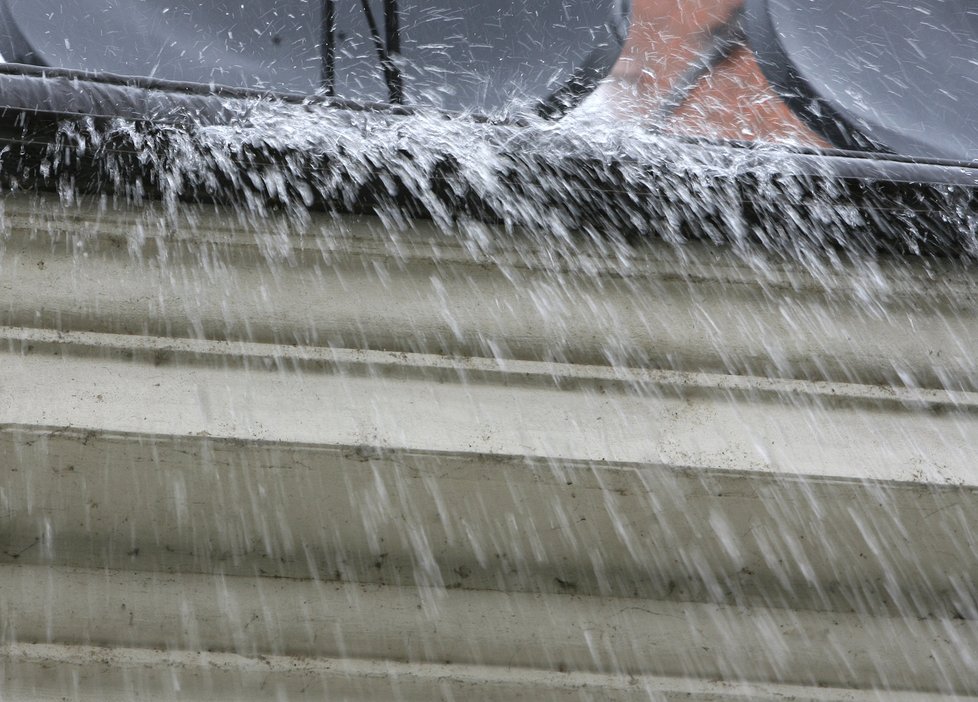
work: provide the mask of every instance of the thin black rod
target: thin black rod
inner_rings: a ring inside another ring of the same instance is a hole
[[[385,82],[387,86],[389,98],[392,104],[403,104],[403,96],[400,84],[400,73],[388,55],[386,44],[381,36],[368,0],[361,0],[361,2],[384,75]]]
[[[392,80],[391,85],[393,89],[392,102],[396,104],[402,104],[404,99],[402,77],[395,58],[400,54],[400,28],[399,24],[400,16],[397,0],[384,0],[384,9],[387,53],[389,58],[392,70],[391,76]]]
[[[321,44],[322,50],[322,67],[321,84],[324,94],[331,97],[335,95],[335,79],[336,23],[335,0],[324,0]]]

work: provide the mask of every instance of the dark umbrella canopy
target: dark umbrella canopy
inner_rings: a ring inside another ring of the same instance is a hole
[[[812,125],[839,146],[877,148],[908,156],[978,162],[978,4],[971,0],[748,0],[747,27],[750,42],[766,75],[789,103]]]
[[[7,61],[172,80],[292,92],[329,94],[352,100],[428,104],[447,109],[493,112],[506,108],[527,108],[560,98],[572,103],[609,72],[621,49],[627,29],[628,0],[295,0],[2,0],[4,18],[0,50]]]

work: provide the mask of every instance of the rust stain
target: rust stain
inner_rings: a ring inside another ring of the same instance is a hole
[[[726,21],[741,4],[741,0],[635,0],[630,35],[613,75],[616,79],[609,88],[613,100],[622,112],[655,117],[690,66],[704,50],[708,33]],[[828,143],[804,124],[777,95],[766,79],[749,49],[741,48],[699,81],[677,111],[657,125],[673,133],[737,140],[789,141],[810,146],[828,147]]]

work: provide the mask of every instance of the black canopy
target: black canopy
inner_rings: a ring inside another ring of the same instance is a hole
[[[749,0],[746,27],[750,42],[766,75],[794,109],[814,127],[841,147],[879,149],[916,158],[939,158],[967,162],[978,161],[978,2],[967,0]]]
[[[10,62],[276,92],[331,95],[360,102],[388,102],[429,105],[455,111],[490,112],[536,108],[556,101],[574,103],[610,71],[621,50],[627,30],[629,0],[246,0],[71,0],[0,0],[0,53]]]

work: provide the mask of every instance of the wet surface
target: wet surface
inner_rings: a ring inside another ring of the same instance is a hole
[[[978,288],[974,273],[975,198],[966,187],[876,192],[826,171],[799,172],[797,155],[776,145],[727,150],[678,139],[610,98],[611,85],[561,122],[485,123],[425,111],[412,115],[350,113],[316,105],[231,100],[232,124],[146,125],[121,120],[65,122],[27,174],[6,151],[0,265],[0,648],[9,694],[155,695],[168,700],[252,692],[267,680],[280,699],[315,698],[330,690],[347,699],[535,695],[534,699],[726,699],[898,699],[897,694],[975,695],[976,592],[975,490]],[[722,20],[729,8],[702,5],[660,22],[663,45]],[[728,95],[719,73],[695,88],[675,122],[711,114],[709,90]],[[636,75],[619,73],[650,95],[672,91],[666,75]],[[766,119],[737,116],[717,128],[759,134]],[[732,54],[728,70],[751,67]],[[38,182],[57,193],[23,191]]]

